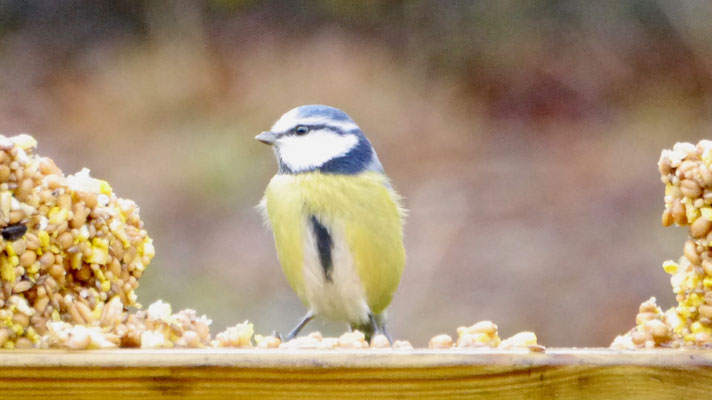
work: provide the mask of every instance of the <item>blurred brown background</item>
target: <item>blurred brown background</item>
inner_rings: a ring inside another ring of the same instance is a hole
[[[665,308],[674,301],[661,261],[682,255],[683,229],[660,227],[663,191],[656,165],[660,150],[678,141],[709,138],[712,107],[712,3],[692,1],[392,1],[182,1],[0,0],[0,133],[30,132],[40,140],[39,153],[52,157],[67,174],[87,165],[95,176],[109,180],[118,194],[135,200],[158,252],[141,283],[138,299],[145,305],[161,297],[178,309],[190,306],[214,319],[214,331],[248,318],[260,333],[290,330],[304,311],[280,272],[271,240],[254,208],[276,167],[271,150],[252,138],[290,108],[301,104],[322,103],[345,109],[367,133],[411,213],[406,229],[407,269],[390,310],[392,334],[422,347],[430,336],[484,319],[495,320],[503,336],[530,329],[548,346],[605,346],[633,325],[638,304],[654,294]],[[309,328],[337,334],[343,326],[315,323]]]

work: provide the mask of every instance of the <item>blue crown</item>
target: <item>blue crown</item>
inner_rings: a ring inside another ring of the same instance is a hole
[[[332,107],[324,105],[305,105],[297,108],[297,113],[299,117],[306,118],[314,117],[325,118],[336,121],[344,121],[353,122],[351,118],[343,111],[339,109]]]

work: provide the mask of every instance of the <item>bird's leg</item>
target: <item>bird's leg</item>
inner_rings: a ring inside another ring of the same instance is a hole
[[[314,317],[314,315],[312,311],[308,311],[306,314],[293,330],[286,336],[285,341],[285,342],[295,338],[308,322],[310,322]]]
[[[385,322],[385,318],[383,318],[381,314],[377,316],[373,314],[369,314],[369,320],[375,334],[383,334],[388,340],[391,345],[393,344],[393,339],[389,333],[386,329]]]
[[[389,332],[386,329],[385,323],[382,323],[380,327],[380,329],[381,333],[385,336],[391,345],[393,345],[393,339]]]
[[[380,333],[379,326],[379,325],[374,314],[370,313],[368,314],[369,320],[369,330],[374,336]]]

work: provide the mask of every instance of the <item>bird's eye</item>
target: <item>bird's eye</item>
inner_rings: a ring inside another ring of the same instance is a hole
[[[309,131],[309,127],[302,125],[298,125],[300,126],[295,127],[294,132],[298,135],[303,135],[308,133]]]

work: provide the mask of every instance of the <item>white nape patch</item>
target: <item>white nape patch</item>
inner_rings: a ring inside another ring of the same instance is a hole
[[[359,128],[356,124],[350,121],[341,121],[328,118],[312,117],[302,118],[298,116],[298,109],[293,109],[285,114],[272,126],[271,131],[277,133],[283,133],[294,128],[298,125],[329,125],[340,129],[343,131],[350,131]]]
[[[307,230],[304,235],[304,256],[303,275],[305,292],[310,309],[315,314],[328,320],[341,321],[345,320],[351,323],[367,323],[370,310],[365,297],[365,293],[360,279],[356,271],[352,256],[342,230],[332,224],[319,220],[329,232],[333,242],[332,257],[333,269],[331,275],[333,281],[327,281],[320,260],[317,249],[317,242],[310,221],[303,225]]]
[[[359,139],[356,135],[350,134],[339,134],[325,129],[312,131],[302,136],[294,135],[281,136],[275,143],[281,161],[291,170],[295,172],[318,168],[330,160],[346,154],[357,145]]]

